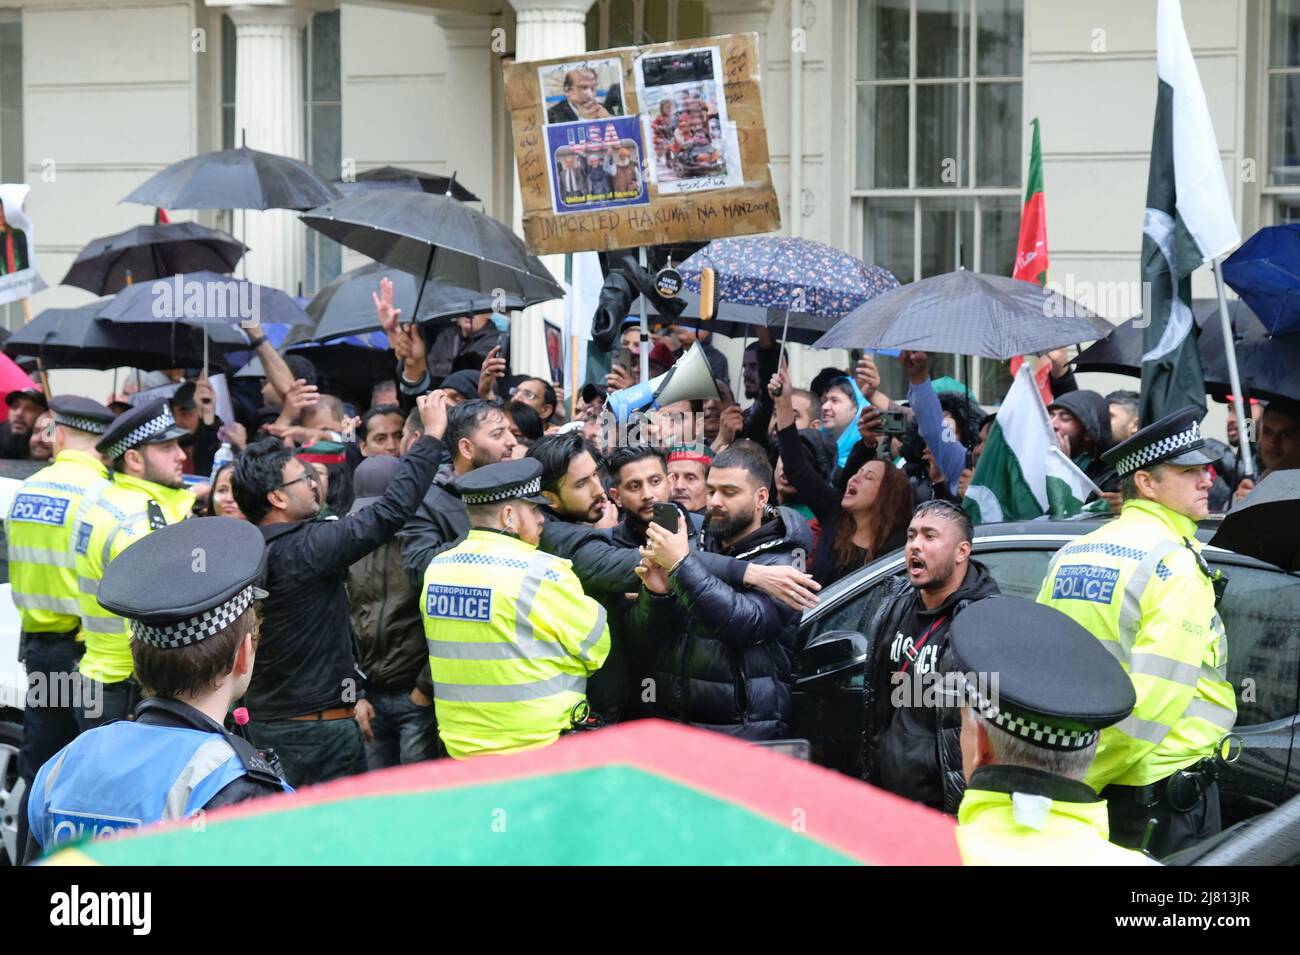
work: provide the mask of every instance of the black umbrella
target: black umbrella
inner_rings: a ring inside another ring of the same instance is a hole
[[[383,166],[357,174],[354,181],[338,180],[333,184],[343,196],[349,196],[355,193],[376,190],[416,191],[437,194],[449,194],[459,201],[480,201],[478,197],[456,181],[455,176],[449,177],[402,167]]]
[[[169,209],[312,209],[338,198],[340,194],[304,162],[288,157],[240,147],[198,155],[176,162],[157,173],[122,200]]]
[[[1256,397],[1300,399],[1300,377],[1295,372],[1300,366],[1300,334],[1269,335],[1263,324],[1241,300],[1228,301],[1243,391]],[[1115,327],[1110,335],[1082,352],[1075,363],[1077,370],[1104,372],[1140,377],[1143,348],[1141,315]],[[1200,330],[1198,340],[1207,392],[1223,399],[1232,392],[1216,299],[1197,299],[1192,302],[1193,316]]]
[[[312,320],[290,296],[275,288],[258,285],[247,280],[211,272],[195,272],[134,284],[122,290],[101,311],[98,317],[121,323],[178,323],[208,326],[272,323],[292,325],[312,325]]]
[[[787,317],[786,309],[743,304],[725,300],[719,303],[714,317],[705,321],[700,316],[700,295],[683,289],[675,298],[687,303],[679,316],[660,314],[652,300],[646,299],[648,312],[670,323],[694,326],[700,330],[735,338],[752,336],[755,328],[764,327],[772,330],[775,338],[781,338]],[[811,345],[824,335],[833,322],[807,313],[789,312],[786,339],[791,342]],[[629,310],[629,315],[640,315],[642,298],[638,296]]]
[[[26,355],[41,358],[46,367],[104,369],[127,366],[149,370],[202,366],[204,348],[201,329],[182,325],[146,324],[118,324],[96,318],[96,313],[112,301],[106,299],[79,307],[46,309],[11,335],[4,345],[4,352],[12,357]],[[226,326],[210,328],[212,353],[220,355],[249,348],[247,338],[237,329]]]
[[[92,240],[80,253],[61,284],[80,287],[99,295],[112,294],[126,287],[128,274],[137,282],[197,271],[231,272],[247,249],[243,244],[226,233],[204,227],[197,222],[184,222],[137,226],[122,233]]]
[[[1300,497],[1300,468],[1270,472],[1244,499],[1233,506],[1210,541],[1211,545],[1259,559],[1288,571],[1300,571]]]
[[[910,349],[984,357],[1003,360],[1020,355],[1046,352],[1061,346],[1098,340],[1111,331],[1111,324],[1061,294],[1032,282],[961,270],[924,279],[883,293],[850,312],[814,344],[820,348]]]
[[[401,310],[403,320],[409,318],[415,306],[418,291],[416,277],[406,272],[373,263],[342,274],[323,287],[306,307],[307,314],[317,323],[313,339],[320,340],[379,330],[372,297],[379,289],[380,280],[386,276],[392,281],[394,305]],[[517,295],[504,295],[497,299],[491,294],[430,281],[421,296],[420,314],[415,319],[419,323],[490,311],[522,308],[532,303]]]
[[[528,253],[522,241],[503,224],[468,205],[438,194],[378,191],[358,194],[331,203],[301,216],[305,223],[338,242],[369,257],[422,278],[473,290],[517,295],[535,303],[561,297],[564,292],[539,260]],[[415,313],[419,313],[419,291]]]

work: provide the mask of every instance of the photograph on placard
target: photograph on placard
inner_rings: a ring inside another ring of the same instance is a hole
[[[538,71],[540,88],[547,125],[607,119],[626,115],[623,91],[623,62],[618,56],[600,59],[586,60],[542,67]]]
[[[547,147],[552,177],[553,208],[558,213],[585,211],[631,205],[643,205],[650,201],[642,163],[643,148],[639,119],[634,116],[613,118],[602,122],[568,124],[546,128]]]
[[[37,270],[33,223],[23,207],[31,186],[20,183],[0,184],[0,305],[28,298],[47,287]]]

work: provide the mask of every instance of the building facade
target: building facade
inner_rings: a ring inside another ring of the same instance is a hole
[[[185,155],[241,144],[305,158],[329,179],[395,164],[456,176],[501,221],[517,223],[513,154],[500,80],[500,58],[534,59],[626,44],[748,31],[759,33],[764,102],[774,183],[782,203],[783,232],[829,243],[889,268],[904,282],[959,267],[1010,275],[1027,170],[1030,119],[1040,120],[1052,282],[1116,321],[1140,311],[1139,254],[1155,93],[1155,0],[626,0],[448,0],[348,2],[329,0],[0,0],[0,180],[29,182],[42,272],[52,287],[32,300],[32,310],[89,301],[88,292],[56,285],[87,240],[151,220],[152,210],[118,201],[149,175]],[[1295,0],[1183,0],[1184,21],[1204,85],[1243,237],[1263,225],[1300,220],[1300,3]],[[301,227],[292,213],[197,213],[196,218],[246,237],[248,277],[308,294],[362,259]],[[545,368],[537,321],[517,322],[516,363],[522,370]],[[1004,369],[975,368],[984,401],[996,401],[1006,381]],[[810,376],[828,357],[804,349],[794,370]],[[1193,278],[1196,296],[1214,294],[1205,268]]]

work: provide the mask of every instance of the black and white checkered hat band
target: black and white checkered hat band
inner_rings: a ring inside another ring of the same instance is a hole
[[[193,618],[167,625],[153,625],[134,620],[129,621],[133,637],[158,648],[169,649],[190,645],[214,636],[239,618],[258,595],[265,593],[250,585],[224,603]]]
[[[104,449],[104,456],[110,460],[114,460],[122,455],[126,451],[146,442],[151,438],[164,433],[175,426],[175,421],[168,407],[164,404],[161,414],[145,422],[133,429],[113,444]]]
[[[56,412],[54,418],[57,424],[94,434],[103,434],[107,428],[107,423],[81,416],[60,414]]]
[[[464,493],[462,498],[464,503],[468,505],[486,504],[518,498],[538,495],[541,491],[541,478],[539,477],[525,483],[487,492],[476,493],[470,492]]]
[[[1073,730],[1050,726],[1002,712],[981,694],[969,679],[963,680],[970,703],[981,715],[1005,731],[1042,747],[1063,750],[1076,750],[1085,748],[1098,740],[1099,730]]]
[[[1116,465],[1116,470],[1121,477],[1131,474],[1153,462],[1173,456],[1202,440],[1199,424],[1194,422],[1190,428],[1185,431],[1162,438],[1119,459]]]

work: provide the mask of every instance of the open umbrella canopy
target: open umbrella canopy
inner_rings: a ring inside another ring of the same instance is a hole
[[[884,293],[854,310],[814,344],[822,348],[895,348],[975,356],[1004,360],[1020,355],[1046,352],[1058,347],[1100,339],[1111,331],[1111,324],[1066,297],[1036,283],[961,269],[921,280]]]
[[[1270,333],[1277,334],[1300,331],[1300,222],[1260,229],[1222,263],[1223,280],[1241,296]]]
[[[360,193],[325,205],[302,216],[304,222],[332,239],[371,258],[421,278],[482,292],[502,291],[540,301],[562,297],[563,290],[537,258],[529,254],[522,241],[503,224],[472,207],[445,196],[426,193],[377,191]]]
[[[188,221],[135,227],[122,233],[93,240],[81,251],[61,284],[80,287],[99,295],[112,294],[127,286],[127,276],[138,282],[195,271],[231,272],[247,249],[243,244],[226,233]]]
[[[1254,397],[1300,399],[1300,376],[1295,373],[1300,366],[1300,334],[1295,333],[1270,336],[1263,324],[1241,299],[1227,302],[1233,328],[1242,389]],[[1108,336],[1082,352],[1075,363],[1077,370],[1105,372],[1140,377],[1143,346],[1141,315],[1114,327]],[[1207,391],[1220,399],[1232,392],[1216,299],[1199,299],[1192,302],[1193,316],[1199,328],[1198,341]]]
[[[722,301],[790,312],[791,326],[796,327],[796,316],[805,320],[805,324],[820,319],[824,328],[883,292],[899,286],[894,276],[885,269],[867,264],[832,246],[806,239],[782,237],[749,237],[714,240],[679,266],[687,289],[699,295],[701,270],[706,267],[714,268],[717,297]]]
[[[414,191],[448,195],[460,201],[479,201],[481,200],[452,177],[391,165],[368,170],[357,174],[353,181],[335,181],[334,185],[342,195],[348,196],[358,192],[381,190]]]
[[[685,302],[686,306],[679,316],[667,318],[674,323],[690,325],[699,329],[734,338],[753,336],[755,327],[773,328],[775,337],[781,337],[787,315],[784,309],[762,307],[723,300],[719,303],[716,316],[708,320],[701,319],[700,310],[700,295],[696,292],[684,290],[675,297]],[[805,313],[791,311],[788,317],[788,341],[810,345],[822,336],[833,321]],[[631,317],[639,316],[642,298],[638,297],[633,303],[629,311]],[[647,300],[648,315],[659,315],[652,301]]]
[[[121,323],[181,323],[191,325],[217,325],[274,323],[311,326],[314,322],[289,295],[277,289],[232,276],[202,271],[133,284],[120,292],[101,310],[99,317]]]
[[[1300,468],[1271,472],[1242,500],[1234,505],[1224,518],[1210,543],[1215,546],[1256,558],[1291,572],[1300,571]]]
[[[311,209],[339,198],[339,193],[304,162],[290,157],[240,147],[196,155],[174,163],[155,174],[122,200],[169,209]]]
[[[435,761],[370,773],[209,813],[202,833],[187,821],[105,841],[80,843],[54,856],[53,861],[132,865],[282,864],[633,865],[959,864],[959,857],[951,819],[842,775],[716,733],[654,721],[641,721],[562,739],[544,750],[463,762]]]
[[[418,290],[416,277],[401,270],[373,263],[342,274],[323,287],[306,307],[306,312],[316,323],[315,339],[321,340],[379,330],[372,295],[378,292],[381,279],[386,276],[392,281],[394,304],[402,313],[402,321],[407,320],[415,306]],[[489,311],[524,308],[533,302],[519,295],[495,295],[429,281],[421,297],[420,312],[414,321],[424,322]]]
[[[11,356],[28,355],[41,358],[47,367],[101,369],[120,367],[136,367],[145,370],[201,366],[203,358],[202,331],[196,327],[160,324],[117,324],[95,317],[111,300],[106,299],[79,307],[46,309],[12,335],[4,344],[4,352]],[[236,328],[228,326],[209,326],[211,356],[220,356],[249,348],[246,336]]]

